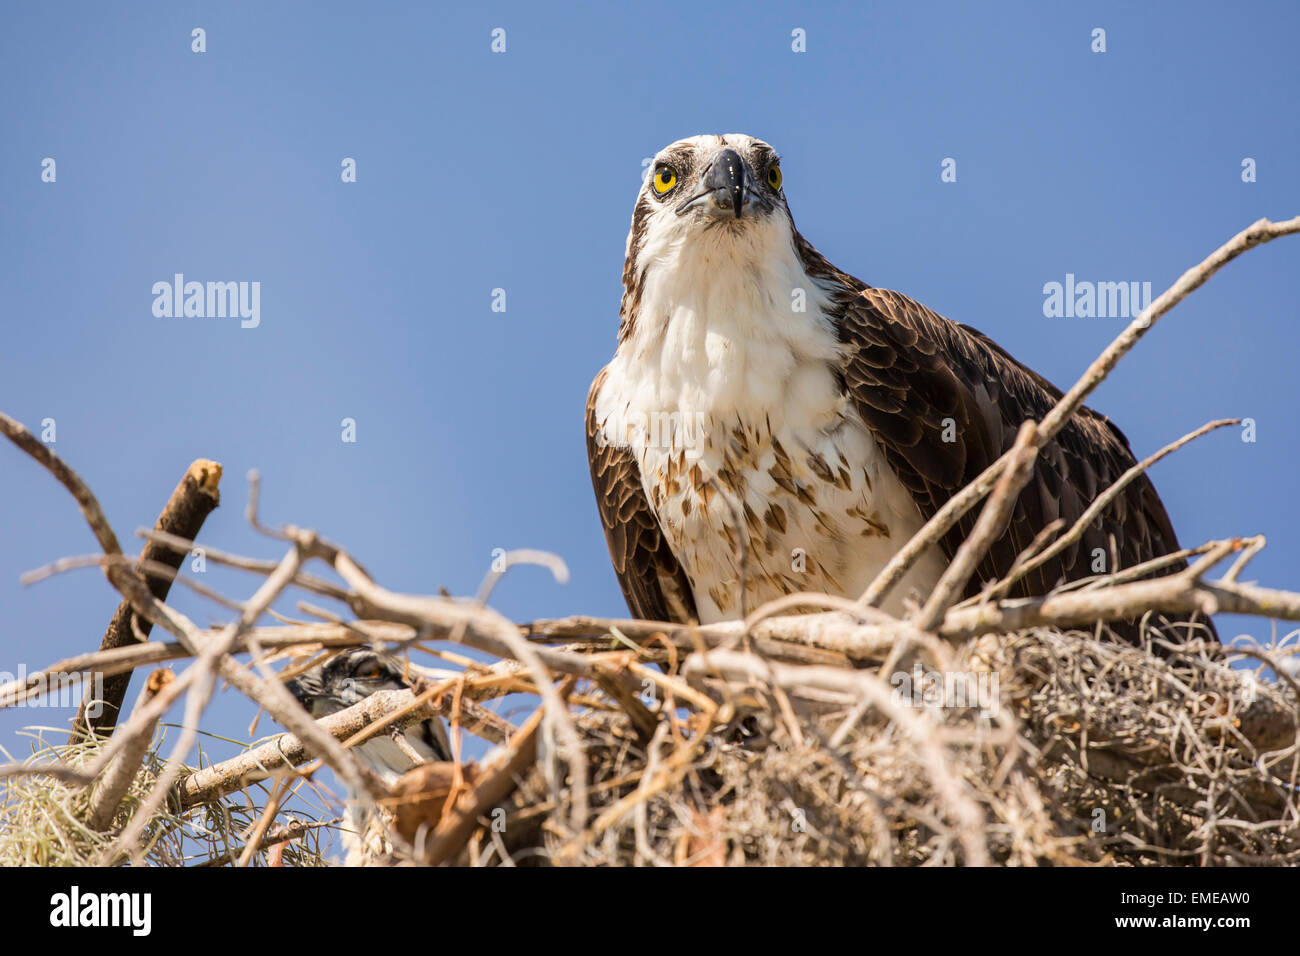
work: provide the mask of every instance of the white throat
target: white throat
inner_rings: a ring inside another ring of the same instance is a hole
[[[645,494],[691,584],[701,622],[731,619],[775,597],[798,591],[823,591],[857,597],[892,554],[921,524],[920,512],[888,466],[835,377],[838,349],[827,292],[808,276],[794,248],[787,219],[734,230],[728,223],[700,230],[649,229],[637,265],[649,263],[634,323],[610,364],[595,410],[606,436],[626,442],[639,463]],[[909,583],[924,590],[942,572],[942,563],[920,561],[919,575],[895,590],[900,603]]]
[[[724,226],[683,238],[677,231],[649,232],[638,258],[640,263],[652,263],[644,282],[637,323],[615,357],[646,373],[637,393],[629,397],[636,411],[730,414],[766,410],[777,413],[812,401],[824,405],[833,399],[830,380],[822,372],[836,357],[835,331],[826,317],[829,299],[825,291],[808,277],[790,239],[788,223],[734,232]]]

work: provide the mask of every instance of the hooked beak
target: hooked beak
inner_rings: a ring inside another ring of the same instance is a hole
[[[747,206],[756,202],[766,210],[771,210],[771,203],[756,190],[744,161],[736,151],[728,148],[718,152],[701,178],[699,191],[676,209],[676,214],[681,215],[701,205],[713,215],[724,215],[729,211],[733,213],[738,220]]]

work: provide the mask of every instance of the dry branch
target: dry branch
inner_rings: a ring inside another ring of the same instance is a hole
[[[316,755],[296,735],[285,733],[248,752],[186,776],[178,786],[179,807],[186,809],[234,792],[249,784],[311,760]],[[360,743],[392,726],[403,727],[442,713],[440,708],[427,705],[408,710],[395,720],[389,718],[392,713],[408,708],[417,695],[410,689],[379,692],[344,710],[320,719],[317,726],[337,741],[347,740],[370,728],[370,733],[355,742]]]
[[[424,862],[434,866],[448,859],[460,850],[477,824],[478,818],[502,800],[515,785],[516,778],[536,759],[538,736],[545,711],[539,708],[524,724],[493,765],[482,769],[473,788],[462,797],[434,830],[423,850]]]
[[[223,468],[219,463],[206,459],[196,459],[183,476],[157,519],[154,529],[188,539],[195,539],[206,518],[220,503],[219,484]],[[130,681],[130,670],[104,679],[101,709],[95,717],[87,716],[90,691],[78,710],[73,727],[74,737],[82,738],[92,731],[96,737],[112,734]],[[153,623],[139,617],[125,598],[116,610],[101,641],[101,651],[138,643],[136,631],[147,638]],[[150,541],[141,553],[139,565],[158,564],[176,571],[188,553]],[[149,590],[158,601],[166,601],[172,578],[151,571],[144,576]]]
[[[102,832],[108,828],[117,813],[118,808],[147,755],[156,720],[147,733],[136,735],[103,775],[92,798],[87,818],[88,826]],[[143,708],[161,689],[174,680],[174,675],[171,671],[159,669],[152,674],[140,694],[137,706]],[[75,739],[83,736],[74,734]]]

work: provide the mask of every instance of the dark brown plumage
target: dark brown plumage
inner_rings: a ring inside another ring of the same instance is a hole
[[[946,319],[900,293],[876,289],[835,270],[844,290],[839,301],[838,332],[846,356],[840,370],[844,385],[896,474],[913,494],[926,520],[1013,444],[1019,426],[1028,416],[1041,421],[1063,393],[975,329]],[[1071,525],[1095,499],[1136,462],[1126,437],[1108,418],[1084,406],[1038,456],[1033,476],[1019,497],[1008,528],[981,563],[967,590],[975,594],[986,581],[1002,577],[1043,527],[1059,518]],[[1076,543],[1013,585],[1010,596],[1043,595],[1058,583],[1093,574],[1094,555],[1104,555],[1104,572],[1128,567],[1180,549],[1171,521],[1149,478],[1144,473],[1127,486]],[[973,508],[943,540],[943,550],[950,559],[973,526],[979,510]],[[803,240],[800,250],[811,273],[833,268]]]

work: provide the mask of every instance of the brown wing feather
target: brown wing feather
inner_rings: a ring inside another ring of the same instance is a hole
[[[698,618],[689,582],[665,538],[644,494],[638,463],[628,449],[598,442],[598,424],[595,418],[596,399],[608,371],[602,368],[589,391],[586,415],[587,445],[594,491],[612,561],[625,599],[632,614],[641,619],[687,623]]]
[[[975,329],[947,320],[900,293],[870,288],[852,279],[856,293],[842,302],[839,331],[844,357],[841,373],[859,411],[904,485],[913,493],[926,519],[1013,444],[1019,425],[1028,415],[1041,420],[1062,393]],[[1099,494],[1136,462],[1125,437],[1106,417],[1083,407],[1042,452],[1031,480],[1019,497],[1008,529],[989,551],[969,586],[973,594],[988,580],[1002,577],[1045,524],[1059,517],[1071,525]],[[1081,540],[1017,583],[1015,596],[1041,595],[1060,582],[1090,575],[1096,548],[1106,555],[1106,570],[1128,567],[1179,549],[1167,512],[1148,478],[1142,474],[1088,527]],[[941,543],[950,558],[975,522],[973,511]]]

